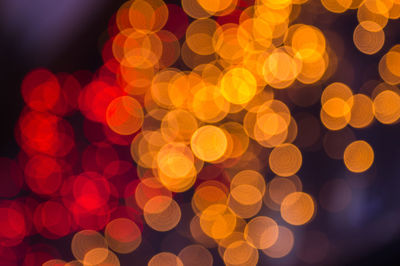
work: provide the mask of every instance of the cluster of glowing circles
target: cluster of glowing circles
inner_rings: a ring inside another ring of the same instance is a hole
[[[42,265],[121,265],[118,254],[130,254],[153,241],[144,232],[177,232],[193,242],[181,248],[177,254],[157,249],[143,263],[150,266],[213,265],[215,258],[209,249],[214,248],[226,265],[258,265],[261,256],[283,258],[293,250],[296,237],[294,228],[311,222],[317,214],[317,199],[302,190],[303,165],[307,160],[307,152],[319,149],[332,159],[341,160],[350,174],[362,174],[373,166],[375,153],[368,141],[357,140],[353,131],[369,127],[376,120],[383,124],[395,124],[400,117],[400,45],[393,46],[379,61],[378,71],[383,82],[354,90],[348,84],[330,79],[338,68],[338,54],[323,31],[314,26],[301,23],[301,12],[306,0],[263,0],[255,1],[227,0],[182,0],[182,5],[167,4],[160,0],[132,0],[124,3],[117,12],[109,29],[110,39],[105,43],[102,53],[104,64],[97,74],[55,75],[46,70],[37,70],[28,74],[22,84],[22,95],[26,105],[17,126],[16,140],[23,150],[21,168],[14,161],[0,160],[14,181],[0,190],[1,196],[12,197],[17,196],[23,185],[22,178],[33,193],[50,199],[34,205],[34,212],[28,214],[20,202],[7,202],[0,206],[2,223],[13,230],[0,229],[0,245],[8,247],[19,245],[28,234],[29,216],[36,231],[46,238],[54,240],[75,232],[71,244],[74,261],[49,260]],[[357,8],[358,26],[354,29],[353,42],[357,49],[365,55],[377,54],[385,45],[385,27],[389,20],[400,18],[400,2],[396,0],[321,0],[322,6],[330,12],[339,14]],[[327,183],[322,194],[335,188],[343,192],[344,200],[335,205],[330,203],[326,196],[320,196],[323,209],[339,211],[345,208],[351,199],[351,190],[342,179],[334,183]],[[70,121],[63,118],[78,110],[84,115],[83,133],[89,143],[80,153]],[[318,104],[319,117],[303,109]]]

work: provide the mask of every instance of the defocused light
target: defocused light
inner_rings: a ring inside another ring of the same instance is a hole
[[[159,266],[163,265],[168,266],[183,266],[183,263],[180,258],[173,254],[168,252],[161,252],[163,253],[158,253],[158,254],[152,257],[148,263],[148,266]]]
[[[248,222],[244,231],[245,238],[248,243],[252,245],[258,249],[265,249],[270,247],[277,241],[279,232],[278,231],[278,226],[274,220],[268,217],[259,216],[254,218]]]
[[[355,141],[347,146],[344,152],[343,159],[346,166],[350,171],[357,173],[363,172],[370,168],[374,160],[374,153],[372,147],[366,142],[361,140],[359,141]]]
[[[274,148],[271,153],[269,158],[269,162],[271,170],[278,175],[283,176],[290,176],[295,174],[300,168],[302,164],[302,156],[300,151],[295,145],[289,144],[284,144]]]
[[[220,128],[213,126],[203,126],[197,130],[192,136],[191,141],[191,147],[194,154],[200,159],[209,162],[215,161],[223,156],[227,148],[228,143],[227,142],[227,138],[224,132]]]
[[[282,202],[281,207],[281,215],[284,220],[290,224],[295,225],[301,225],[309,222],[314,215],[315,211],[315,205],[313,200],[309,194],[302,192],[295,192],[286,196]]]

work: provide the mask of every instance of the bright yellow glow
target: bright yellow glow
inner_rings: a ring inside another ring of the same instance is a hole
[[[221,93],[225,98],[228,101],[235,104],[244,104],[248,102],[255,96],[257,89],[257,85],[256,81],[254,77],[250,71],[244,68],[233,68],[224,74],[221,80],[220,89],[221,89]]]
[[[227,148],[228,143],[227,138],[223,130],[215,126],[208,125],[200,128],[194,133],[191,139],[191,146],[192,150],[196,157],[204,161],[210,162],[215,161],[219,159],[224,155]]]

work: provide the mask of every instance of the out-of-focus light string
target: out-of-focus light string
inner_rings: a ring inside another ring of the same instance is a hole
[[[344,82],[329,82],[340,67],[337,53],[329,39],[318,27],[300,23],[303,6],[321,5],[303,0],[182,0],[182,5],[167,4],[160,0],[136,0],[125,2],[111,21],[108,31],[109,38],[102,50],[103,65],[94,74],[84,71],[69,74],[37,69],[26,75],[20,88],[26,104],[16,127],[15,137],[22,150],[16,159],[0,158],[1,171],[9,177],[6,184],[0,186],[0,195],[11,200],[2,200],[0,210],[0,245],[10,253],[6,256],[10,262],[19,261],[13,248],[23,246],[28,237],[38,234],[49,239],[58,239],[74,233],[71,244],[74,261],[60,261],[60,254],[53,248],[35,246],[26,248],[23,265],[120,265],[119,254],[129,254],[140,248],[146,238],[144,227],[163,233],[177,228],[184,216],[190,222],[184,235],[192,242],[176,253],[160,251],[145,262],[150,266],[163,265],[213,265],[214,259],[209,249],[215,248],[225,265],[257,265],[262,255],[279,260],[290,254],[296,241],[295,227],[310,223],[316,215],[318,198],[303,191],[302,178],[298,175],[303,163],[302,149],[323,149],[329,158],[343,161],[343,167],[354,173],[364,173],[374,164],[374,149],[369,143],[355,138],[352,128],[361,129],[371,126],[376,120],[383,124],[394,124],[400,119],[400,98],[397,86],[400,82],[400,45],[395,45],[381,58],[377,66],[382,81],[370,85],[356,93]],[[396,0],[369,0],[363,1],[321,0],[325,12],[342,13],[355,8],[359,24],[354,30],[353,39],[355,47],[364,54],[371,55],[381,50],[385,42],[385,27],[389,21],[400,17],[400,2]],[[342,191],[346,197],[334,204],[323,196],[318,200],[324,209],[334,212],[344,209],[351,199],[351,191],[344,179],[336,179],[325,185],[320,192],[324,195],[334,188]],[[310,107],[320,101],[320,117],[316,117],[310,112],[297,112],[295,107]],[[192,192],[189,210],[180,204],[179,194]],[[82,115],[84,119],[81,129],[74,128],[70,117]],[[16,197],[22,189],[30,190],[35,196]],[[327,240],[317,233],[309,237],[324,244]],[[76,134],[83,134],[86,142]]]

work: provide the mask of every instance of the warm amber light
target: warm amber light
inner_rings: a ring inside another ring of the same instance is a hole
[[[215,161],[223,156],[227,148],[228,143],[227,138],[224,132],[219,127],[208,125],[210,126],[204,126],[200,128],[192,135],[191,142],[191,147],[194,154],[200,159],[209,162]]]
[[[314,202],[310,195],[306,193],[302,192],[295,192],[286,196],[282,202],[280,210],[282,218],[288,223],[294,225],[302,225],[310,221],[314,215],[315,211],[315,207]]]
[[[374,153],[372,148],[366,141],[361,140],[353,142],[347,146],[344,152],[343,159],[346,166],[349,170],[356,173],[360,173],[368,170],[371,166],[374,160]]]
[[[269,164],[272,171],[276,174],[282,176],[290,176],[295,174],[300,168],[302,164],[302,156],[300,151],[295,145],[291,144],[282,144],[282,145],[275,147],[272,151],[269,157]]]

